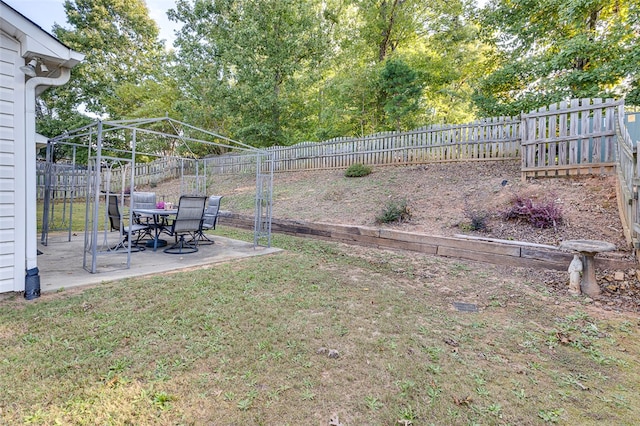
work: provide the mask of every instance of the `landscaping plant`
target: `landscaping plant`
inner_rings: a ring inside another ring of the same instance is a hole
[[[562,223],[562,212],[560,206],[552,199],[544,199],[537,202],[530,197],[525,197],[521,195],[515,195],[512,199],[509,208],[502,213],[505,220],[523,220],[538,228],[554,228]]]
[[[345,172],[345,177],[361,177],[369,175],[372,171],[371,167],[360,163],[356,163],[347,168]]]
[[[461,228],[466,231],[485,231],[488,229],[487,225],[487,221],[489,217],[488,213],[484,211],[473,210],[468,208],[466,208],[464,213],[466,218],[470,220],[468,221],[470,222],[462,224]]]
[[[395,223],[393,222],[401,223],[408,222],[411,218],[411,213],[406,200],[402,199],[403,200],[390,200],[380,214],[376,218],[377,223]]]

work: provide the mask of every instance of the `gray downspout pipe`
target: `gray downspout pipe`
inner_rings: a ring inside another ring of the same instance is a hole
[[[25,163],[26,213],[25,239],[26,245],[25,250],[26,266],[25,289],[24,296],[28,301],[40,297],[40,278],[37,266],[37,248],[36,205],[37,201],[36,180],[36,147],[35,138],[36,130],[35,126],[36,110],[36,87],[41,86],[59,86],[68,82],[70,78],[70,68],[61,67],[59,76],[54,78],[48,77],[35,77],[28,79],[25,85]]]

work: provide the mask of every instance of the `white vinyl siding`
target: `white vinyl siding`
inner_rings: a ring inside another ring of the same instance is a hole
[[[0,292],[15,291],[17,284],[23,286],[23,282],[19,284],[15,280],[22,281],[18,276],[16,265],[16,210],[15,206],[16,172],[15,132],[16,98],[17,94],[15,90],[16,74],[15,76],[16,60],[20,57],[19,52],[20,46],[16,40],[0,32]]]

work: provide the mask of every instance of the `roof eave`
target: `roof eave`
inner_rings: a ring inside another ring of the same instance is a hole
[[[21,56],[25,58],[39,57],[49,62],[68,68],[72,68],[84,59],[84,54],[75,51],[67,46],[55,37],[2,1],[0,0],[0,29],[21,42]]]

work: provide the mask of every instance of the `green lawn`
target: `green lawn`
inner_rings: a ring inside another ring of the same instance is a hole
[[[49,219],[49,229],[51,232],[56,231],[68,231],[70,222],[73,231],[80,232],[84,231],[87,208],[85,199],[75,200],[73,204],[70,203],[56,202],[50,204]],[[39,200],[37,207],[37,229],[39,233],[42,229],[43,203]],[[99,229],[103,229],[105,218],[105,206],[103,202],[99,207],[98,222]],[[124,215],[128,214],[128,207],[120,213]]]
[[[78,231],[83,230],[85,225],[86,205],[84,200],[77,201],[76,200],[71,206],[71,203],[51,203],[49,215],[50,220],[49,227],[51,231],[58,230],[68,230],[70,220],[72,224],[72,229]],[[40,233],[42,228],[43,206],[43,202],[39,200],[37,206],[37,229]],[[70,214],[72,211],[72,216],[70,219]]]
[[[637,316],[604,314],[581,305],[582,298],[552,297],[527,272],[416,254],[382,251],[275,235],[272,242],[286,252],[214,266],[208,269],[106,283],[93,287],[44,295],[31,302],[15,295],[0,302],[0,424],[277,425],[335,424],[350,425],[417,425],[636,424],[640,413],[638,361],[639,339]],[[478,304],[480,312],[459,312],[452,307],[453,300]],[[223,227],[216,231],[220,235],[251,240],[253,235]]]

